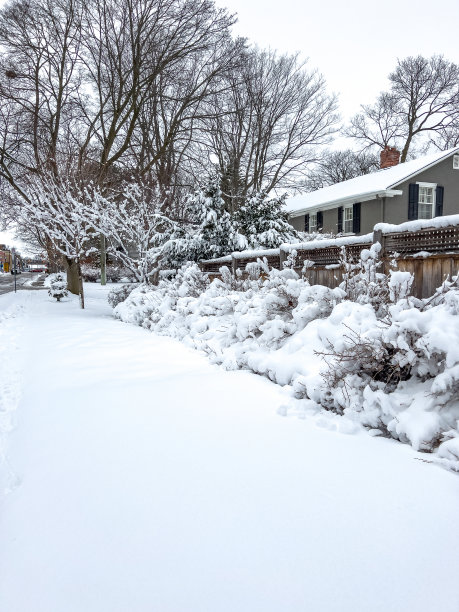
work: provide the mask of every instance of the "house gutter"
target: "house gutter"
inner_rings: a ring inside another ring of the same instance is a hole
[[[382,198],[399,196],[403,194],[403,190],[385,189],[387,190],[374,191],[358,194],[345,198],[341,198],[321,204],[307,206],[299,210],[288,212],[290,219],[307,213],[311,213],[328,210],[341,206]]]

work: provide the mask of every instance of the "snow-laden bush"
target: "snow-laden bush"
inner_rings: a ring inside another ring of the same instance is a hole
[[[130,282],[135,282],[135,276],[130,269],[122,265],[112,264],[106,266],[106,280],[114,283],[119,282],[123,279],[129,279]]]
[[[62,298],[68,295],[66,275],[62,272],[58,272],[49,275],[45,281],[45,286],[48,287],[48,294],[59,302]]]
[[[85,282],[97,282],[100,278],[100,268],[94,265],[86,263],[82,263],[81,266],[81,271],[82,277]]]
[[[115,317],[127,322],[157,331],[155,327],[164,316],[168,317],[170,313],[175,311],[179,297],[196,297],[206,290],[209,284],[208,276],[203,274],[196,263],[183,265],[173,279],[162,278],[157,286],[141,285],[132,291],[126,300],[118,304],[114,311]]]
[[[129,284],[128,283],[112,288],[109,292],[107,298],[108,303],[114,308],[120,303],[126,300],[131,293],[138,285],[134,284]]]
[[[446,283],[433,299],[423,300],[405,297],[390,305],[384,321],[378,321],[376,309],[367,303],[364,317],[362,311],[354,307],[351,319],[345,322],[347,331],[338,338],[328,339],[328,345],[322,353],[328,365],[323,372],[324,382],[313,398],[326,407],[346,415],[381,433],[409,443],[416,449],[431,451],[457,434],[459,418],[459,291],[456,283]],[[398,276],[398,289],[393,277],[391,284],[394,296],[407,289],[407,278]]]
[[[161,281],[157,287],[140,287],[132,292],[128,299],[114,309],[115,316],[125,321],[146,327],[158,333],[183,338],[213,355],[215,361],[222,363],[226,360],[230,365],[235,359],[239,366],[249,366],[250,353],[262,347],[269,351],[280,346],[288,337],[302,329],[313,319],[327,316],[344,296],[342,289],[330,289],[320,286],[312,287],[292,269],[269,270],[265,261],[259,261],[257,265],[251,265],[252,273],[244,280],[240,275],[234,277],[226,267],[221,268],[221,278],[210,283],[207,277],[195,264],[184,266],[173,281]]]

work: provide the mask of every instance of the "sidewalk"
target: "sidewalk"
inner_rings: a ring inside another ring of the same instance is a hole
[[[358,432],[351,436],[340,432],[340,419],[329,414],[308,420],[281,417],[277,410],[290,399],[286,390],[248,372],[226,372],[210,364],[205,357],[175,341],[114,320],[100,285],[87,285],[86,310],[80,311],[76,298],[57,304],[43,290],[0,296],[1,361],[9,365],[0,372],[0,457],[4,456],[0,495],[0,610],[7,612],[332,612],[435,612],[458,612],[459,529],[457,520],[459,477],[416,459],[424,457],[396,442]]]

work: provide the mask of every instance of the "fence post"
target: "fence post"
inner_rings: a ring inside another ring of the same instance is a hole
[[[375,230],[373,233],[373,244],[379,242],[381,246],[381,250],[380,254],[381,258],[384,258],[386,254],[385,251],[385,236],[382,231],[383,230]]]
[[[385,236],[381,230],[373,230],[373,244],[379,242],[381,246],[381,250],[379,256],[380,260],[382,263],[382,272],[388,275],[390,267],[386,257],[385,240]]]
[[[286,251],[282,249],[282,245],[280,248],[279,246],[279,254],[280,270],[283,270],[283,264],[287,259],[287,255]]]
[[[234,257],[234,253],[232,253],[231,256],[231,264],[232,272],[233,276],[236,276],[237,266],[236,262],[236,258]]]

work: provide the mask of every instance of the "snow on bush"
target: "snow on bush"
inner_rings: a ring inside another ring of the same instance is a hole
[[[52,297],[56,298],[59,303],[62,297],[66,297],[68,295],[66,275],[62,272],[58,272],[49,275],[45,281],[45,286],[48,287],[48,294]]]
[[[114,308],[119,304],[126,300],[131,293],[138,285],[136,284],[126,284],[128,283],[112,288],[108,294],[107,299],[108,303]]]
[[[100,268],[94,265],[87,263],[81,263],[81,272],[84,282],[97,282],[100,278]]]
[[[212,360],[228,369],[245,368],[268,377],[278,384],[291,386],[293,397],[310,400],[372,430],[373,434],[390,436],[423,451],[434,451],[447,467],[459,469],[459,290],[456,281],[447,281],[432,299],[420,300],[408,295],[413,278],[407,273],[391,270],[388,276],[378,272],[378,247],[373,247],[362,254],[361,261],[349,266],[341,287],[332,289],[322,286],[311,286],[290,267],[280,270],[269,270],[265,260],[249,265],[249,274],[233,276],[227,268],[221,268],[221,277],[210,282],[196,264],[184,266],[173,280],[162,280],[157,287],[138,286],[114,311],[115,316],[124,321],[142,326],[159,334],[172,336],[206,352]]]

